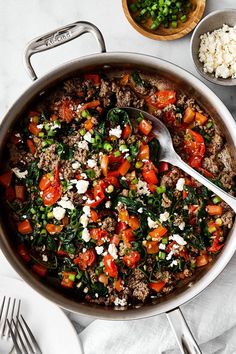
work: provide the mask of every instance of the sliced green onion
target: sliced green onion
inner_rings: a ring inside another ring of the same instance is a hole
[[[216,196],[212,199],[213,204],[217,204],[221,202],[222,201],[220,197]]]
[[[166,187],[164,186],[160,186],[156,187],[156,192],[159,194],[165,193],[166,191]]]
[[[116,151],[113,153],[115,157],[117,157],[121,156],[121,155],[120,151]]]
[[[75,274],[71,274],[73,273],[69,274],[69,279],[70,281],[74,281],[75,279]]]
[[[166,238],[162,238],[162,244],[168,244],[168,237],[164,237]]]
[[[44,132],[39,132],[38,136],[41,138],[45,137],[44,136]]]
[[[165,260],[166,256],[166,253],[161,251],[159,251],[158,255],[159,259],[164,260]]]
[[[139,161],[137,161],[135,165],[136,168],[139,169],[143,166],[143,162]]]
[[[85,129],[81,129],[79,132],[81,136],[84,136],[86,134],[86,130]]]
[[[112,145],[110,143],[106,142],[103,144],[103,147],[106,151],[111,152],[113,149]]]
[[[87,118],[89,116],[89,112],[87,110],[83,110],[81,114],[81,115],[83,118]]]

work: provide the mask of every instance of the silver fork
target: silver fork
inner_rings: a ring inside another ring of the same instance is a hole
[[[21,301],[4,296],[0,307],[0,352],[3,353],[9,353],[13,346],[12,340],[10,340],[10,333],[9,329],[7,325],[7,321],[12,322],[12,320],[16,319],[18,316],[20,312]]]
[[[42,354],[42,352],[31,330],[24,319],[22,315],[18,315],[16,319],[16,322],[13,318],[11,322],[7,319],[8,328],[9,328],[11,336],[12,339],[14,344],[14,348],[17,354]]]

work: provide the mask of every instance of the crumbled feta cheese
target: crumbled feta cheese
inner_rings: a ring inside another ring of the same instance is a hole
[[[86,214],[82,214],[79,221],[80,221],[80,222],[84,228],[86,228],[88,224],[89,220],[89,218]]]
[[[93,168],[97,165],[97,162],[96,161],[92,159],[88,159],[87,161],[88,167]]]
[[[185,179],[183,178],[179,178],[176,185],[176,189],[179,191],[183,191],[183,188],[185,184]]]
[[[203,68],[204,72],[213,74],[216,78],[220,77],[225,79],[231,77],[236,79],[236,24],[234,27],[230,27],[224,24],[223,27],[210,33],[208,32],[200,36],[199,59],[203,64]]]
[[[167,221],[170,215],[169,212],[165,212],[161,214],[160,215],[160,221],[163,222]]]
[[[102,254],[104,250],[103,246],[96,246],[95,249],[97,254],[100,255]]]
[[[86,228],[84,228],[82,232],[82,238],[85,242],[89,242],[91,238],[90,235],[89,230]]]
[[[61,128],[61,124],[57,123],[56,123],[52,125],[50,125],[50,129],[53,130],[55,130]]]
[[[172,257],[174,254],[172,250],[168,253],[168,254],[166,258],[166,260],[168,260],[172,259]]]
[[[184,230],[185,226],[185,222],[184,221],[180,223],[178,227],[179,227],[180,230]]]
[[[178,265],[178,261],[177,260],[173,260],[169,266],[171,267],[176,266]]]
[[[139,213],[143,213],[143,208],[141,207],[137,210],[138,212]]]
[[[187,243],[180,235],[176,234],[173,235],[168,238],[170,239],[177,242],[178,245],[186,245]]]
[[[78,142],[77,144],[78,148],[82,149],[83,150],[89,150],[89,147],[87,142],[83,140],[83,141]]]
[[[87,179],[87,174],[85,173],[81,173],[81,177],[84,179]]]
[[[105,206],[108,210],[111,206],[111,201],[107,201],[105,204]]]
[[[89,185],[89,181],[82,180],[78,180],[76,184],[77,192],[79,194],[84,194],[87,190]]]
[[[76,160],[73,164],[72,162],[72,169],[75,170],[80,169],[78,168],[82,165],[77,161]]]
[[[85,287],[83,291],[84,293],[88,293],[88,289],[89,291],[88,287]]]
[[[165,250],[166,249],[166,245],[161,243],[159,245],[159,249],[161,250]]]
[[[118,258],[117,253],[117,249],[115,245],[116,244],[109,244],[108,251],[109,254],[115,259],[117,259]]]
[[[83,209],[82,209],[85,215],[90,216],[91,214],[91,208],[88,206],[84,206]]]
[[[12,170],[16,176],[20,179],[26,178],[27,174],[28,176],[28,172],[27,170],[23,171],[20,171],[19,168],[15,167],[17,168],[12,168]]]
[[[57,202],[58,205],[65,209],[69,209],[71,210],[75,208],[72,202],[70,200],[69,201],[67,197],[62,197],[60,201]]]
[[[53,215],[53,217],[59,221],[63,219],[65,215],[66,211],[63,207],[57,206],[59,207],[54,207],[52,211]]]
[[[109,134],[109,136],[114,136],[118,138],[121,138],[122,132],[122,130],[119,124],[116,128],[110,129]]]
[[[48,260],[48,259],[47,255],[43,254],[42,256],[42,260],[45,262],[49,261]]]
[[[147,219],[149,228],[154,229],[158,227],[160,225],[155,221],[153,221],[149,216]]]
[[[87,132],[84,136],[84,140],[90,143],[91,143],[92,139],[91,133],[89,132]]]
[[[42,124],[38,124],[37,127],[39,129],[43,129],[44,125]]]
[[[127,305],[127,301],[124,299],[120,299],[117,297],[114,301],[114,305],[117,306],[126,306]]]
[[[138,181],[137,188],[137,194],[142,195],[150,195],[150,189],[149,191],[148,186],[146,182],[139,179]]]

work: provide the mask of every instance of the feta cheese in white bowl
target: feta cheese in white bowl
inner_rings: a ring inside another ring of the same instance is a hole
[[[191,41],[191,53],[192,59],[199,74],[203,76],[207,80],[213,83],[225,86],[236,86],[236,9],[226,9],[212,12],[208,15],[198,24],[193,33]]]

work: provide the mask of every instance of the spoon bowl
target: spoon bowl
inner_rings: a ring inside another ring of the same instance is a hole
[[[126,111],[132,118],[137,119],[141,115],[148,120],[152,122],[153,128],[153,132],[160,144],[160,149],[159,160],[161,161],[168,162],[177,167],[178,167],[195,179],[214,193],[218,196],[229,205],[236,212],[236,198],[232,196],[223,190],[194,169],[184,162],[174,149],[173,144],[172,138],[169,131],[165,125],[157,118],[149,113],[136,108],[128,107],[121,108]]]

